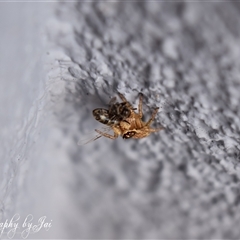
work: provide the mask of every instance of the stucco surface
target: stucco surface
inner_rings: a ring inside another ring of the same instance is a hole
[[[18,140],[6,145],[1,165],[6,167],[2,187],[5,192],[1,201],[2,217],[9,217],[17,211],[23,215],[30,212],[36,216],[46,215],[54,223],[49,232],[34,233],[33,237],[55,238],[124,239],[240,239],[240,156],[239,139],[240,125],[239,119],[240,81],[240,6],[237,2],[227,3],[212,3],[202,2],[172,3],[151,1],[147,2],[126,2],[58,3],[53,6],[54,11],[44,21],[42,70],[31,70],[38,76],[45,75],[41,91],[37,83],[31,83],[31,87],[37,87],[36,98],[31,108],[26,108],[26,118],[19,119]],[[123,93],[130,102],[137,106],[139,91],[144,94],[143,109],[147,120],[155,107],[161,108],[152,126],[164,125],[165,130],[140,140],[130,140],[101,138],[87,145],[77,146],[78,141],[89,137],[95,128],[102,127],[92,116],[92,109],[99,107],[106,107],[111,98],[116,95],[117,91]],[[27,144],[23,152],[17,147],[19,143]],[[11,159],[9,153],[11,148],[14,152]],[[23,161],[16,161],[18,154]]]

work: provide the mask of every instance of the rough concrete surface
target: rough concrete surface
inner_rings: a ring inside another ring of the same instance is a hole
[[[31,43],[36,47],[41,45],[42,52],[34,55],[35,63],[41,55],[40,67],[30,68],[29,82],[22,95],[16,94],[17,107],[12,99],[7,105],[15,110],[6,116],[18,117],[15,122],[7,121],[2,109],[1,122],[6,125],[1,143],[1,184],[0,205],[2,222],[17,213],[23,218],[31,213],[35,220],[44,215],[53,224],[47,232],[44,228],[28,237],[34,238],[103,239],[240,239],[240,119],[239,101],[240,97],[240,2],[213,2],[117,1],[85,2],[81,1],[73,3],[45,3],[40,11],[44,13],[50,4],[52,10],[43,18],[35,16],[43,30],[35,32],[35,38],[42,41]],[[100,124],[93,119],[92,110],[98,107],[106,107],[111,98],[117,95],[117,91],[123,93],[130,102],[137,106],[139,91],[144,94],[143,109],[147,120],[155,107],[161,107],[152,126],[164,126],[165,130],[140,140],[130,140],[101,138],[86,145],[78,146],[77,141],[88,139]],[[12,96],[5,90],[1,95],[2,101]],[[26,78],[22,77],[18,81],[23,84]],[[5,83],[11,89],[10,83]]]

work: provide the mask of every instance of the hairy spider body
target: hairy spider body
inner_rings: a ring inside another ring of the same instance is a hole
[[[109,110],[100,108],[93,110],[93,114],[96,120],[111,127],[114,132],[114,136],[96,129],[95,131],[101,135],[111,139],[115,139],[119,136],[123,136],[123,139],[127,139],[131,138],[138,139],[146,137],[152,133],[157,132],[165,128],[162,127],[158,128],[151,128],[150,126],[155,117],[157,113],[159,108],[156,108],[152,114],[151,118],[146,122],[142,122],[142,100],[143,96],[141,92],[139,95],[138,113],[135,112],[136,109],[132,107],[132,106],[126,99],[122,93],[118,93],[120,97],[123,102],[121,103],[113,103],[117,100],[115,98],[111,100],[109,106]]]

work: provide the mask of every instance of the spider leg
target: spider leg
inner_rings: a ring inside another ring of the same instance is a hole
[[[141,93],[139,93],[139,102],[138,107],[139,117],[142,118],[143,113],[142,112],[142,108],[143,94]]]
[[[97,129],[95,129],[95,131],[105,137],[109,138],[113,140],[117,138],[118,136],[115,132],[113,137],[112,135],[111,135],[103,132]]]
[[[152,114],[151,118],[150,118],[146,124],[148,126],[151,124],[155,117],[159,109],[160,108],[156,108]]]
[[[112,105],[115,101],[116,103],[116,97],[114,97],[110,100],[109,105]]]
[[[119,92],[118,93],[118,94],[122,101],[126,103],[127,107],[128,107],[133,110],[135,109],[132,107],[132,106],[127,100],[124,95]]]
[[[124,95],[119,92],[118,93],[119,96],[123,102],[128,102]]]
[[[149,131],[152,132],[157,132],[161,130],[162,130],[166,129],[164,127],[160,127],[158,128],[150,128]]]

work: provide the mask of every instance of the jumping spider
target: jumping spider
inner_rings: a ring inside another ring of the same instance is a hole
[[[118,136],[122,136],[124,140],[131,138],[138,139],[146,137],[152,133],[157,132],[165,128],[162,127],[158,128],[151,128],[150,126],[155,117],[157,113],[159,108],[156,108],[153,112],[151,118],[147,122],[143,122],[142,119],[143,114],[142,111],[142,106],[143,94],[139,93],[138,113],[135,112],[136,108],[133,108],[131,104],[126,99],[122,93],[117,93],[123,102],[119,103],[115,103],[116,97],[112,99],[109,104],[109,109],[98,108],[93,111],[93,115],[96,120],[110,127],[114,131],[114,135],[111,135],[105,132],[103,132],[97,129],[95,131],[100,135],[96,139],[102,136],[112,139],[116,139]]]

